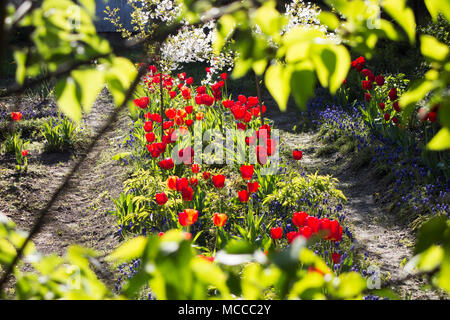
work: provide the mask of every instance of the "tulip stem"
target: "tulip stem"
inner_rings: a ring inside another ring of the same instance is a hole
[[[257,74],[255,72],[255,79],[257,94],[259,105],[260,106],[259,109],[260,114],[261,126],[265,125],[264,124],[263,112],[262,107],[261,92],[259,84],[259,78]]]
[[[162,65],[161,63],[160,70],[160,102],[161,110],[160,108],[161,124],[161,142],[163,142],[164,130],[163,125],[164,121],[163,118],[164,114],[164,110],[163,91],[163,76],[162,69]]]

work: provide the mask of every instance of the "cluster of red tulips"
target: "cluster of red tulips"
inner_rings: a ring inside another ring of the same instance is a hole
[[[249,181],[253,178],[254,172],[254,166],[252,165],[242,165],[240,168],[241,178],[242,176],[243,180],[247,182],[247,189],[245,189],[238,191],[238,198],[241,203],[246,203],[249,199],[251,194],[257,192],[259,187],[259,183],[256,181]]]
[[[327,218],[318,218],[314,216],[309,216],[306,212],[302,211],[300,212],[294,212],[292,222],[292,223],[300,229],[297,231],[292,231],[286,234],[288,242],[291,243],[296,237],[302,236],[307,239],[314,235],[319,237],[324,240],[328,240],[337,242],[342,240],[342,234],[343,230],[342,227],[337,220],[331,220]],[[283,229],[280,227],[271,228],[271,236],[273,240],[281,239],[283,235]]]
[[[204,116],[201,111],[206,109],[222,99],[223,90],[226,86],[227,74],[223,73],[220,80],[208,88],[204,86],[193,87],[193,77],[187,77],[185,73],[178,74],[178,79],[173,78],[169,75],[158,73],[156,67],[150,66],[148,75],[144,79],[150,93],[155,93],[161,86],[172,99],[176,99],[173,104],[169,104],[162,113],[147,112],[150,108],[151,102],[148,97],[139,98],[134,100],[134,104],[140,109],[144,111],[144,121],[143,128],[145,132],[146,147],[152,158],[157,159],[159,167],[164,170],[172,170],[175,166],[175,160],[180,160],[185,165],[190,165],[191,176],[179,177],[175,175],[169,175],[167,179],[167,189],[175,192],[160,192],[155,194],[155,203],[161,207],[166,205],[172,196],[176,197],[180,195],[185,205],[185,209],[178,213],[178,221],[181,226],[188,227],[194,224],[198,219],[199,213],[196,209],[194,198],[199,190],[199,179],[203,180],[202,185],[209,186],[219,190],[225,187],[226,177],[222,174],[212,174],[207,171],[201,172],[199,164],[193,164],[194,151],[190,146],[178,151],[178,159],[172,158],[164,158],[168,145],[175,143],[178,138],[175,133],[175,129],[179,129],[182,133],[188,131],[195,121],[202,121]],[[258,164],[245,164],[240,166],[239,170],[246,187],[237,191],[237,198],[240,203],[246,203],[250,200],[250,196],[258,192],[260,188],[260,182],[255,178],[258,165],[265,165],[271,156],[277,153],[277,142],[271,133],[271,126],[267,124],[259,125],[251,120],[257,120],[266,112],[266,108],[257,97],[239,95],[236,100],[229,99],[220,102],[224,108],[230,110],[238,129],[245,130],[249,127],[255,128],[255,133],[245,138],[246,145],[256,150]],[[286,236],[289,243],[299,236],[307,238],[316,235],[325,240],[336,241],[342,241],[342,228],[337,220],[319,219],[313,216],[309,216],[304,212],[295,212],[292,222],[298,227],[298,231],[289,232]],[[212,223],[220,229],[226,224],[228,217],[226,213],[215,212],[212,218]],[[272,239],[281,239],[283,235],[283,228],[271,228],[270,232]],[[292,159],[297,160],[302,159],[304,153],[296,148],[292,153]],[[158,135],[154,133],[155,128],[160,128],[163,135],[159,141]],[[364,60],[359,59],[357,68],[363,70]],[[383,79],[376,77],[372,80],[379,84]],[[372,79],[372,75],[367,74],[368,80]]]
[[[239,95],[237,101],[230,100],[226,100],[222,102],[223,106],[231,111],[234,117],[237,122],[237,128],[244,131],[247,127],[247,123],[256,118],[260,116],[260,112],[262,111],[263,115],[266,111],[266,106],[262,105],[262,106],[259,105],[259,101],[257,97],[253,97],[251,96],[247,97],[243,95]]]
[[[362,83],[362,87],[365,91],[365,101],[370,102],[372,98],[371,90],[375,88],[375,85],[382,87],[385,83],[385,78],[381,75],[375,76],[370,69],[364,68],[366,61],[364,57],[360,57],[351,62],[351,66],[357,70],[361,74],[363,78]],[[388,94],[388,97],[392,105],[393,110],[397,113],[401,111],[398,99],[398,93],[396,88],[391,88]],[[394,114],[391,118],[391,114],[385,111],[386,106],[386,102],[380,101],[378,104],[379,109],[384,112],[384,120],[387,122],[392,121],[392,123],[397,124],[399,121],[398,117]]]

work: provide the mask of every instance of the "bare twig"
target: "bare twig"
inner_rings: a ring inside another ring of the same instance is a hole
[[[260,87],[259,82],[259,78],[257,74],[255,72],[255,80],[257,92],[257,95],[260,108],[260,116],[261,124],[263,127],[264,123],[264,120],[262,106],[262,100]]]

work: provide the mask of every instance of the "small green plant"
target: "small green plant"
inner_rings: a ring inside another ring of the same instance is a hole
[[[7,137],[4,143],[4,148],[7,153],[14,153],[16,160],[16,169],[20,171],[23,164],[23,168],[26,172],[28,165],[28,161],[27,157],[28,151],[24,149],[29,142],[25,141],[21,138],[21,131],[16,131]]]
[[[342,191],[336,188],[338,180],[328,175],[324,176],[318,175],[317,173],[304,176],[300,176],[297,172],[291,172],[289,177],[277,183],[276,190],[264,199],[264,203],[269,203],[276,200],[284,206],[290,208],[297,208],[301,202],[307,201],[309,213],[319,209],[324,200],[326,200],[327,196],[334,201],[339,202],[346,202],[347,200]]]
[[[56,121],[52,118],[45,123],[42,131],[42,135],[45,140],[45,149],[50,152],[61,152],[65,151],[69,149],[73,146],[74,139],[77,133],[77,128],[75,123],[66,117],[59,117]]]

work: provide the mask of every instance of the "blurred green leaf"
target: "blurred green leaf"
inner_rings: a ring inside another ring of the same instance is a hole
[[[70,118],[75,121],[80,121],[82,116],[82,111],[80,103],[80,98],[81,98],[77,92],[77,88],[75,80],[71,77],[68,77],[58,81],[55,86],[55,96],[57,100],[58,106],[61,111]]]
[[[147,244],[147,238],[140,236],[135,238],[134,238],[127,241],[123,244],[117,248],[108,256],[107,260],[112,261],[124,262],[141,257]]]
[[[431,219],[422,225],[418,232],[417,239],[414,252],[417,254],[422,252],[429,248],[432,245],[441,243],[443,239],[443,234],[447,227],[447,218],[442,216],[436,217]]]
[[[275,64],[268,67],[265,76],[265,84],[267,88],[277,103],[281,111],[286,111],[287,105],[288,100],[291,88],[290,87],[290,82],[292,71],[291,69],[280,64]]]
[[[440,129],[440,130],[432,139],[427,145],[428,149],[437,151],[441,150],[445,150],[450,148],[450,132],[449,128],[445,127],[444,127]]]
[[[414,14],[410,8],[406,6],[406,0],[383,0],[382,4],[387,13],[401,26],[408,36],[410,42],[415,44],[415,38],[416,24]]]
[[[425,4],[426,4],[428,10],[432,17],[434,22],[438,21],[437,20],[438,14],[440,13],[444,15],[449,22],[450,20],[450,2],[447,0],[425,0]]]
[[[421,51],[424,56],[431,59],[432,60],[441,61],[445,61],[448,55],[449,51],[449,50],[448,46],[440,42],[435,38],[433,36],[427,35],[421,35],[420,39],[421,41]]]

